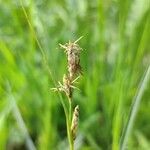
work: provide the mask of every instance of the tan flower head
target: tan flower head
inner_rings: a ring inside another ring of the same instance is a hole
[[[73,89],[79,89],[76,87],[72,85],[79,79],[79,76],[75,79],[72,81],[70,79],[66,74],[64,74],[63,79],[63,84],[60,82],[57,83],[59,84],[57,88],[51,88],[51,90],[55,91],[66,92],[64,93],[68,96],[67,97],[71,98],[72,97]]]
[[[71,129],[73,140],[75,140],[77,131],[78,124],[79,118],[79,106],[77,105],[74,110],[73,115],[71,127]]]
[[[80,38],[75,41],[76,42],[72,42],[68,41],[70,42],[65,44],[66,45],[59,44],[61,48],[62,47],[64,50],[65,48],[65,52],[67,56],[68,66],[68,70],[70,79],[73,80],[73,79],[77,74],[81,73],[80,58],[80,53],[82,49],[77,43],[82,37],[80,37]]]

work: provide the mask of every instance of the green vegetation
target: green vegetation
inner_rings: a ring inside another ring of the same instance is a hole
[[[22,150],[26,149],[33,150],[66,150],[69,146],[67,138],[65,114],[62,106],[60,97],[65,98],[64,93],[60,96],[50,90],[57,81],[61,81],[63,75],[66,70],[66,60],[65,55],[59,47],[59,43],[65,43],[70,40],[74,41],[81,36],[85,36],[80,41],[80,45],[83,49],[81,56],[81,64],[83,72],[83,76],[78,84],[80,91],[76,90],[73,95],[73,109],[77,103],[80,107],[80,116],[77,137],[75,141],[75,149],[82,150],[124,150],[124,148],[130,150],[150,150],[150,144],[150,70],[150,0],[52,0],[0,0],[0,150]]]

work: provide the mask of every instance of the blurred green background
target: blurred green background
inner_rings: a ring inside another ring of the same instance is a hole
[[[66,132],[65,117],[63,109],[57,94],[50,91],[50,88],[54,86],[52,78],[57,82],[62,80],[63,75],[66,71],[66,59],[65,55],[58,45],[60,43],[64,44],[69,40],[74,41],[81,36],[85,36],[79,43],[84,50],[81,55],[81,62],[83,73],[78,85],[81,91],[74,91],[73,99],[75,104],[79,104],[80,108],[80,119],[78,133],[75,145],[76,149],[81,150],[118,150],[121,136],[129,114],[131,105],[141,79],[150,62],[150,0],[49,0],[22,0],[22,5],[20,0],[0,0],[0,150],[23,150],[28,149],[26,145],[30,145],[32,150],[34,149],[32,142],[33,142],[37,150],[66,150],[68,146]],[[128,150],[150,150],[150,85],[149,83],[143,95],[132,132],[127,145]],[[45,55],[42,54],[36,39],[38,40],[43,50]]]

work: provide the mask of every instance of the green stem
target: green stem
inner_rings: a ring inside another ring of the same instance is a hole
[[[67,133],[69,144],[70,150],[74,150],[74,146],[72,136],[71,129],[70,125],[71,127],[70,121],[69,123],[69,118],[67,118]]]
[[[71,128],[72,114],[72,107],[71,98],[68,98],[69,106],[69,111],[68,111],[64,101],[61,94],[59,92],[59,96],[64,110],[66,119],[67,133],[68,140],[69,144],[70,150],[74,150],[74,145],[72,135]]]
[[[72,103],[71,98],[68,98],[69,102],[69,120],[71,126],[72,116]]]
[[[70,150],[74,150],[74,144],[71,130],[72,114],[72,102],[71,98],[68,98],[69,104],[69,109],[68,122],[67,126],[68,136],[69,143],[70,147]]]

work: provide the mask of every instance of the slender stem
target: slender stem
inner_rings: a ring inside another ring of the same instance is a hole
[[[71,125],[69,121],[69,118],[67,118],[67,133],[69,144],[70,150],[74,150],[73,139],[72,139],[71,126],[70,128]]]
[[[70,150],[74,150],[74,144],[71,130],[71,126],[72,116],[72,99],[68,97],[69,105],[69,113],[68,117],[69,115],[68,122],[68,126],[67,124],[68,128],[67,126],[68,134],[69,142],[70,146]]]
[[[63,99],[61,94],[59,93],[58,93],[63,107],[65,114],[66,119],[67,133],[68,140],[69,144],[70,150],[74,150],[74,145],[71,131],[71,127],[72,115],[72,107],[71,98],[68,97],[69,107],[69,111],[68,111],[66,106],[64,102],[64,99]]]
[[[69,121],[71,125],[72,117],[72,102],[71,98],[68,98],[69,102]]]
[[[59,97],[61,101],[65,114],[66,118],[67,132],[69,142],[70,148],[70,150],[74,150],[73,141],[71,130],[71,125],[72,109],[72,104],[70,103],[71,101],[71,99],[69,99],[69,113],[68,110],[65,104],[61,94],[59,92]],[[48,60],[46,56],[45,52],[40,43],[38,39],[32,24],[31,23],[27,14],[26,10],[23,5],[23,0],[20,0],[21,6],[26,18],[30,28],[37,43],[39,47],[42,54],[43,59],[46,67],[47,68],[53,83],[54,83],[55,87],[56,85],[56,84],[54,80],[50,69],[48,64]],[[75,43],[77,43],[82,37],[79,38],[79,39],[74,42]]]

